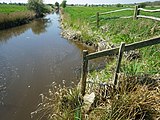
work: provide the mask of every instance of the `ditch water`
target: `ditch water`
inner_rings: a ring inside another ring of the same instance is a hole
[[[61,84],[64,79],[69,86],[73,80],[76,84],[79,80],[80,76],[80,71],[82,59],[82,50],[87,48],[81,44],[74,43],[62,38],[60,34],[61,30],[59,24],[59,15],[55,14],[50,14],[44,18],[32,21],[31,23],[21,26],[13,28],[0,31],[0,120],[31,120],[30,115],[36,108],[41,99],[38,95],[42,93],[47,92],[52,82],[56,82],[57,84]]]

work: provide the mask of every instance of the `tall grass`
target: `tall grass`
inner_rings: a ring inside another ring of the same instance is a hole
[[[27,11],[25,12],[16,12],[7,14],[1,13],[0,14],[1,18],[0,16],[0,29],[3,29],[12,27],[27,23],[34,18],[35,18],[35,13],[32,11]]]
[[[93,92],[97,95],[96,96],[94,103],[92,104],[92,108],[86,108],[90,111],[86,111],[85,107],[85,103],[83,103],[83,101],[79,91],[77,88],[57,87],[54,82],[52,87],[46,95],[41,95],[42,99],[42,101],[38,106],[37,110],[31,114],[33,118],[34,117],[35,117],[39,119],[43,119],[44,118],[50,120],[82,120],[80,119],[89,120],[144,120],[155,120],[159,118],[160,116],[160,101],[159,103],[160,97],[160,93],[159,86],[160,84],[157,78],[148,77],[148,82],[143,82],[143,78],[139,77],[129,77],[122,74],[122,75],[119,76],[119,87],[115,90],[114,91],[113,86],[109,86],[108,88],[104,89],[100,88],[99,84],[97,84],[87,88],[87,93],[91,93],[89,91]],[[149,82],[150,81],[155,81],[153,82]]]

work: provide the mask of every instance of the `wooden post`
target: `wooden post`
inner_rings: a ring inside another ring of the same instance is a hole
[[[85,95],[86,83],[87,76],[88,68],[88,61],[86,57],[88,55],[88,51],[87,50],[83,50],[83,65],[82,72],[81,85],[81,93],[83,97]]]
[[[97,12],[96,17],[97,21],[96,19],[97,25],[97,29],[99,26],[99,12]]]
[[[138,5],[135,6],[135,7],[133,19],[135,20],[139,17],[136,16],[139,15]]]
[[[114,88],[117,84],[118,75],[119,71],[121,62],[124,50],[125,50],[125,43],[121,43],[121,45],[119,49],[119,51],[117,63],[116,69],[114,77]]]

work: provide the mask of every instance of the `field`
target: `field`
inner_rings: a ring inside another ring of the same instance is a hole
[[[132,18],[126,19],[120,18],[118,17],[133,16],[134,11],[121,11],[123,12],[119,12],[100,16],[101,21],[100,22],[100,26],[99,31],[96,32],[96,34],[95,36],[93,31],[92,33],[87,35],[85,34],[83,36],[83,31],[82,32],[82,35],[86,41],[98,41],[97,37],[96,39],[97,34],[100,36],[110,37],[110,39],[115,40],[111,42],[117,42],[121,41],[121,39],[125,40],[126,43],[137,41],[146,39],[160,34],[160,28],[159,30],[160,22],[155,21],[146,19],[142,19],[134,20]],[[91,18],[91,16],[96,15],[96,12],[102,13],[105,12],[119,9],[123,9],[125,8],[109,7],[68,7],[64,9],[64,12],[68,15],[64,22],[65,23],[69,26],[76,30],[76,29],[81,31],[81,30],[84,30],[84,27],[86,27],[92,31],[97,30],[96,27],[96,23],[92,23],[95,21],[96,21],[96,17]],[[141,12],[140,14],[158,17],[160,17],[160,14],[158,13],[151,13]],[[104,28],[104,32],[102,36],[101,33],[100,28]],[[84,33],[87,33],[91,31],[89,31],[85,31]]]
[[[106,120],[155,120],[160,118],[160,105],[159,101],[160,97],[160,80],[159,82],[160,74],[160,45],[155,45],[127,53],[124,54],[121,65],[120,72],[118,75],[119,82],[118,85],[119,85],[116,89],[110,84],[113,79],[114,74],[116,65],[116,61],[117,57],[110,58],[106,60],[106,65],[105,69],[101,70],[101,69],[90,72],[89,73],[87,80],[94,82],[90,87],[88,86],[86,91],[90,94],[93,92],[97,95],[94,102],[90,107],[86,113],[85,103],[82,102],[81,95],[79,95],[79,89],[75,88],[68,89],[62,86],[56,87],[58,86],[54,84],[52,88],[49,90],[49,94],[42,97],[42,102],[37,112],[42,113],[40,112],[47,113],[48,117],[48,120],[59,119],[65,119],[72,120],[70,119]],[[140,18],[134,21],[133,18],[118,18],[124,16],[133,16],[133,11],[125,11],[117,13],[108,14],[100,17],[101,19],[98,29],[96,23],[92,23],[97,19],[90,17],[96,15],[96,12],[105,12],[113,10],[121,9],[123,8],[111,7],[67,7],[61,11],[62,15],[62,21],[63,29],[67,29],[71,31],[68,35],[74,31],[76,31],[79,36],[74,38],[78,39],[78,40],[87,44],[88,43],[98,44],[102,41],[112,46],[119,46],[121,42],[131,43],[148,39],[160,35],[160,22],[148,19]],[[160,13],[151,13],[141,12],[140,14],[151,16],[160,17]],[[109,84],[108,86],[98,85],[102,82]],[[155,9],[153,8],[146,8],[149,9]]]
[[[27,7],[23,5],[19,6],[21,5],[10,5],[0,4],[0,13],[6,13],[19,12],[28,11]]]

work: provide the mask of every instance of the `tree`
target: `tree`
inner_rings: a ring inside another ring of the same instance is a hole
[[[64,9],[66,6],[66,2],[68,1],[64,0],[63,0],[61,4],[61,5]]]
[[[31,10],[35,11],[37,17],[42,16],[43,16],[43,12],[45,11],[45,5],[43,4],[43,0],[28,0],[28,8]]]
[[[123,5],[119,3],[120,4],[116,4],[116,7],[123,7]]]
[[[145,8],[147,4],[145,3],[140,3],[139,6],[139,8]]]
[[[55,7],[59,8],[59,3],[57,2],[55,2]]]

